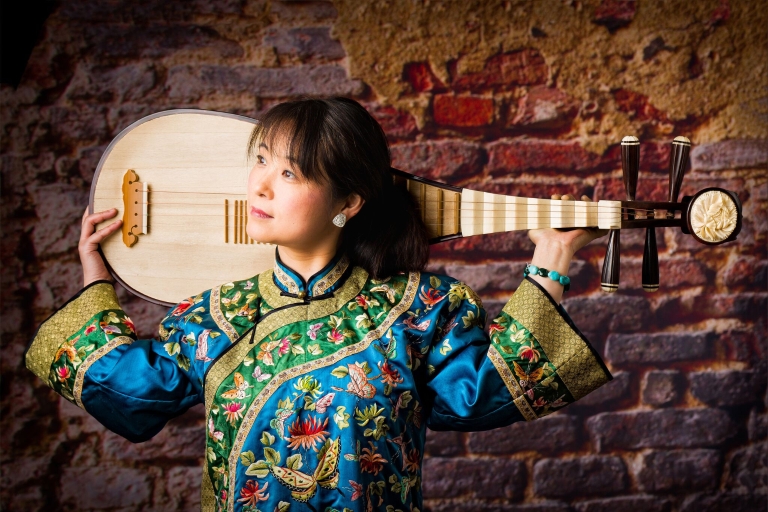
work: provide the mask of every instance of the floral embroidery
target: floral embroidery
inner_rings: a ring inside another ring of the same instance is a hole
[[[289,442],[288,447],[294,449],[300,447],[306,449],[311,448],[317,452],[317,444],[324,442],[329,433],[328,431],[324,430],[328,424],[328,417],[322,423],[316,419],[316,417],[311,416],[303,421],[297,418],[289,428],[290,437],[288,439]]]
[[[248,480],[245,485],[240,491],[241,498],[237,501],[245,504],[245,506],[255,508],[258,502],[267,500],[269,498],[269,494],[265,494],[269,483],[265,483],[260,490],[259,485],[255,480]]]
[[[371,441],[369,441],[370,448],[363,448],[363,449],[359,457],[360,467],[362,471],[376,475],[383,469],[384,465],[389,462],[377,452],[377,446]]]

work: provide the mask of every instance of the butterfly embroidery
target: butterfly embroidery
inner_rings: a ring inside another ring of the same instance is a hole
[[[198,343],[196,351],[195,359],[200,361],[207,362],[213,360],[207,356],[208,348],[208,340],[211,329],[205,329],[198,338],[197,343]]]
[[[308,337],[312,340],[316,340],[317,339],[317,335],[319,330],[323,325],[322,323],[318,323],[311,325],[308,331],[307,332]]]
[[[221,394],[220,396],[227,399],[242,399],[246,398],[245,390],[252,386],[245,382],[243,375],[238,372],[235,372],[234,377],[234,389],[229,390]]]
[[[531,387],[539,381],[543,375],[543,367],[534,370],[530,372],[526,372],[516,361],[513,361],[514,367],[515,372],[519,379],[520,386],[525,389]]]
[[[345,391],[352,394],[360,398],[369,399],[374,397],[376,391],[374,386],[368,382],[368,378],[362,366],[356,363],[348,365],[350,381],[347,386],[347,390],[335,387],[332,388],[338,391]]]
[[[275,418],[271,419],[270,423],[270,427],[273,428],[281,439],[286,440],[285,431],[285,423],[295,412],[293,408],[278,408],[275,414]]]
[[[291,496],[298,501],[306,503],[315,495],[318,484],[322,487],[328,489],[336,489],[339,481],[338,463],[341,449],[339,439],[328,442],[327,448],[320,459],[317,467],[312,475],[288,468],[274,465],[269,466],[270,471],[280,483],[291,490]]]
[[[229,298],[223,297],[222,296],[221,301],[225,306],[229,306],[234,305],[240,300],[241,296],[241,292],[239,290],[231,299]]]
[[[395,290],[386,284],[382,284],[382,285],[371,288],[371,292],[385,292],[387,299],[390,303],[394,304],[396,299],[395,294]]]
[[[429,327],[431,323],[431,319],[425,320],[417,324],[415,322],[415,317],[409,317],[402,322],[407,328],[417,330],[423,332]]]
[[[272,374],[266,373],[264,373],[260,367],[256,366],[252,374],[252,375],[258,382],[262,382],[272,377]]]
[[[335,396],[335,393],[329,393],[324,396],[315,402],[315,408],[317,412],[321,413],[325,413],[328,407],[330,407]]]

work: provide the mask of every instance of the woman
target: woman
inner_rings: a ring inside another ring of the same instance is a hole
[[[80,246],[85,288],[42,325],[27,354],[27,366],[65,397],[88,411],[108,428],[137,443],[153,437],[168,420],[202,401],[206,406],[207,441],[202,496],[202,510],[384,510],[418,510],[422,506],[420,470],[427,426],[434,430],[483,430],[544,416],[578,399],[612,378],[602,361],[559,306],[572,254],[600,232],[541,230],[529,233],[536,246],[528,276],[484,334],[485,313],[475,292],[451,277],[422,272],[428,256],[426,231],[407,195],[392,186],[387,138],[375,120],[352,99],[302,99],[273,107],[254,131],[249,148],[256,160],[248,180],[249,237],[278,245],[274,269],[241,281],[227,283],[181,302],[161,321],[158,340],[136,340],[132,323],[119,307],[109,275],[97,250],[99,243],[119,228],[119,221],[95,232],[95,225],[117,214],[113,211],[84,216]]]

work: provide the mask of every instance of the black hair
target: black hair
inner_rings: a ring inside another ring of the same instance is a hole
[[[376,120],[356,101],[341,97],[326,98],[305,98],[279,104],[271,108],[261,119],[252,132],[248,148],[250,154],[262,142],[271,148],[276,140],[285,141],[288,156],[306,180],[331,185],[333,202],[355,192],[365,200],[364,206],[343,228],[341,239],[341,250],[346,253],[352,264],[362,267],[375,278],[384,278],[398,272],[423,270],[429,257],[428,232],[409,193],[394,186],[391,171],[391,158],[385,133]]]

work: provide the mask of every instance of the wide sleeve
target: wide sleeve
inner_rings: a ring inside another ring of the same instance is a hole
[[[426,424],[433,430],[483,430],[500,427],[524,419],[530,421],[554,412],[584,396],[613,378],[599,355],[575,325],[562,307],[554,303],[548,293],[531,279],[525,279],[489,327],[488,332],[484,330],[486,318],[480,299],[468,286],[453,279],[437,289],[431,289],[432,301],[441,300],[433,315],[436,325],[430,348],[426,353],[427,384],[432,404]]]
[[[160,325],[160,339],[138,340],[133,323],[120,307],[113,286],[108,281],[99,281],[87,286],[42,324],[35,335],[25,355],[26,366],[64,398],[87,411],[107,428],[136,443],[146,440],[158,433],[168,420],[183,413],[190,407],[200,402],[201,381],[190,361],[194,359],[193,340],[179,326],[180,316],[172,313],[190,308],[186,302],[173,309]]]

